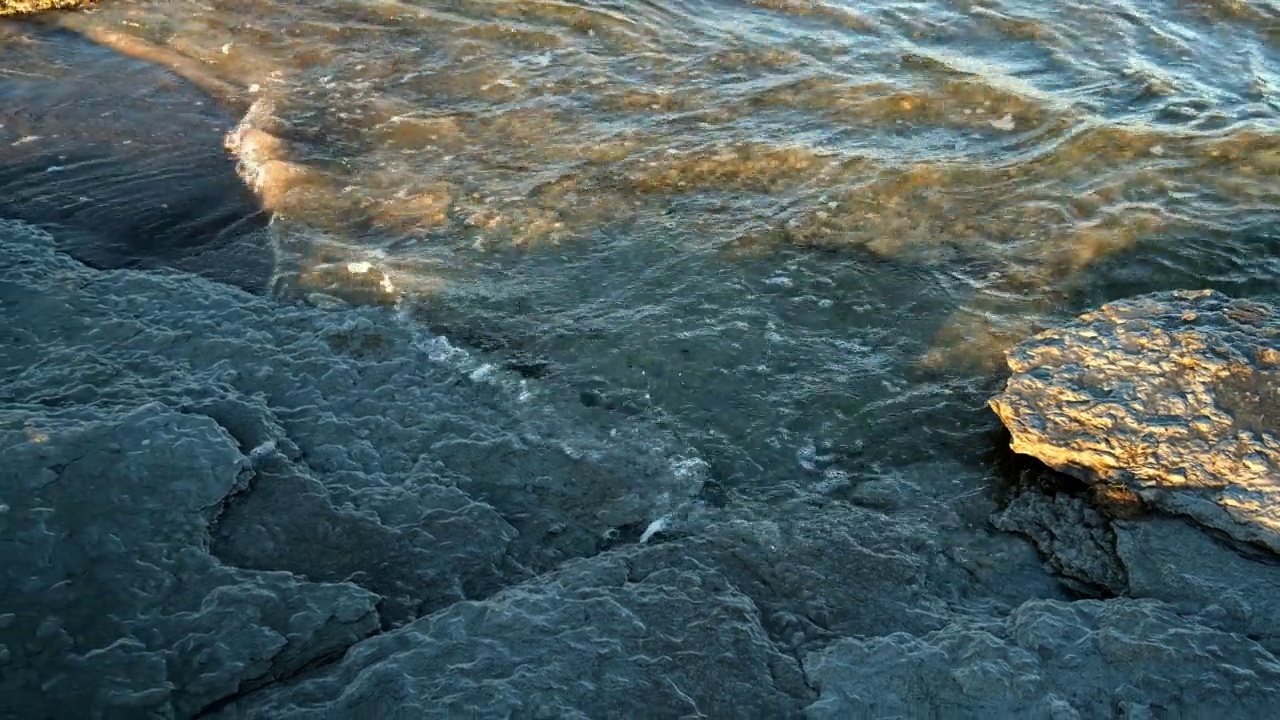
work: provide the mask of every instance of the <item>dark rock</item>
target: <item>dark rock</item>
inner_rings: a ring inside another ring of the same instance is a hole
[[[805,658],[806,674],[821,692],[821,699],[808,709],[808,718],[881,717],[1031,718],[1044,719],[1135,717],[1267,716],[1280,698],[1280,667],[1270,653],[1252,639],[1210,628],[1159,601],[1118,599],[1107,601],[1087,600],[1069,603],[1051,600],[1029,601],[1001,621],[959,620],[925,636],[897,633],[881,637],[846,639]]]
[[[1051,495],[1029,490],[1013,498],[1008,505],[992,517],[993,525],[1002,530],[1019,533],[1030,538],[1046,557],[1049,564],[1074,591],[1090,596],[1116,596],[1124,593],[1128,588],[1124,570],[1116,556],[1114,535],[1108,521],[1083,499],[1062,493]]]
[[[351,649],[343,661],[298,683],[258,694],[229,708],[226,717],[255,718],[340,717],[536,717],[587,718],[636,713],[655,718],[702,717],[798,717],[809,692],[795,660],[776,651],[760,624],[759,610],[718,573],[692,562],[638,573],[623,556],[602,556],[574,563],[558,572],[480,602],[464,602]]]
[[[418,336],[380,309],[321,311],[305,306],[281,304],[187,275],[92,270],[55,251],[50,237],[18,222],[0,223],[0,450],[1,566],[0,616],[13,616],[0,635],[7,660],[0,697],[26,717],[64,716],[82,711],[189,716],[339,656],[356,639],[463,601],[484,598],[568,559],[595,554],[599,539],[622,524],[643,526],[700,487],[700,477],[673,467],[670,441],[639,429],[609,435],[518,399],[518,381],[468,369],[466,355],[429,336]]]

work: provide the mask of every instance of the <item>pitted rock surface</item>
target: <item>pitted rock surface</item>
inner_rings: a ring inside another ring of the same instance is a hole
[[[1131,590],[1151,598],[1072,602],[1025,542],[986,523],[995,507],[980,469],[930,463],[896,470],[883,481],[896,501],[867,507],[827,501],[780,508],[738,499],[713,512],[688,509],[702,477],[671,437],[636,419],[613,423],[478,360],[376,308],[318,308],[274,301],[182,273],[94,270],[58,252],[49,234],[0,220],[0,576],[0,717],[606,717],[854,717],[914,710],[974,717],[1112,717],[1116,707],[1136,715],[1194,716],[1225,707],[1256,715],[1280,703],[1272,567],[1213,542],[1187,543],[1173,530],[1116,536]],[[1087,580],[1096,564],[1046,503],[1021,522]],[[678,510],[686,516],[643,545],[616,535]]]
[[[1280,667],[1268,651],[1249,637],[1220,631],[1178,613],[1174,606],[1151,599],[1117,599],[1106,601],[1028,601],[1000,622],[960,621],[920,637],[897,632],[883,637],[846,639],[805,657],[805,670],[822,695],[805,713],[810,720],[861,717],[1034,718],[1038,719],[1265,716],[1273,713]]]
[[[0,17],[15,15],[24,15],[57,9],[72,9],[90,4],[93,0],[0,0]]]
[[[96,271],[56,251],[52,237],[21,222],[0,221],[0,525],[0,715],[38,718],[80,715],[190,717],[246,692],[340,657],[357,640],[461,601],[483,598],[575,557],[597,554],[602,538],[619,525],[643,525],[697,487],[697,474],[673,470],[674,449],[656,434],[632,439],[626,427],[611,435],[519,399],[520,387],[488,383],[439,338],[417,336],[383,310],[326,311],[266,299],[179,272]]]
[[[1280,551],[1280,310],[1262,303],[1228,297],[1213,291],[1178,291],[1148,295],[1112,303],[1026,341],[1009,352],[1007,361],[1013,373],[1004,391],[990,403],[1012,434],[1012,449],[1089,482],[1123,482],[1158,509],[1185,515],[1240,539]]]
[[[1011,500],[1007,507],[992,516],[992,523],[998,528],[1027,536],[1044,556],[1051,567],[1072,590],[1087,596],[1124,594],[1127,587],[1123,568],[1116,557],[1114,532],[1107,521],[1083,499],[1063,494],[1050,495],[1034,491],[1026,491]]]

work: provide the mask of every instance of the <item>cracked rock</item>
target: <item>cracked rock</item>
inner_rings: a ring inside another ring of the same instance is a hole
[[[227,496],[244,487],[249,465],[230,436],[209,417],[185,414],[153,402],[107,421],[46,429],[43,422],[14,427],[14,411],[5,411],[0,440],[6,462],[0,468],[0,492],[8,509],[2,516],[0,612],[14,617],[0,632],[0,641],[10,652],[0,684],[0,714],[13,717],[60,717],[71,709],[95,707],[120,716],[158,711],[187,716],[218,700],[289,675],[308,664],[338,652],[378,629],[375,594],[348,583],[312,583],[287,572],[254,572],[224,565],[208,553],[208,530]]]
[[[701,478],[672,467],[679,453],[667,436],[633,427],[611,432],[539,403],[524,402],[516,380],[475,381],[466,356],[438,338],[420,336],[384,311],[370,308],[323,311],[266,299],[186,274],[91,269],[55,251],[52,237],[19,222],[0,221],[0,510],[0,664],[0,716],[63,717],[89,709],[107,716],[191,716],[336,659],[358,639],[463,601],[482,599],[570,559],[596,554],[600,538],[619,525],[646,523],[694,494]]]
[[[1107,520],[1082,499],[1062,493],[1051,495],[1029,490],[1018,495],[1003,509],[992,516],[992,522],[999,529],[1024,535],[1030,539],[1046,558],[1048,563],[1072,589],[1086,595],[1098,595],[1100,589],[1113,596],[1124,594],[1127,589],[1127,580],[1122,566],[1116,556],[1114,535]]]
[[[1183,613],[1197,612],[1202,623],[1227,631],[1244,634],[1274,653],[1280,652],[1280,560],[1264,551],[1258,551],[1221,536],[1213,537],[1194,524],[1179,518],[1154,518],[1148,521],[1114,523],[1117,553],[1128,579],[1128,593],[1136,597],[1153,597],[1174,605]]]
[[[266,690],[231,706],[223,716],[240,718],[409,717],[526,717],[595,718],[636,711],[648,717],[693,717],[740,718],[797,716],[808,693],[795,660],[776,651],[763,629],[756,606],[717,573],[690,561],[637,576],[622,556],[610,555],[576,561],[560,571],[479,602],[464,602],[356,646],[339,663],[294,684]]]

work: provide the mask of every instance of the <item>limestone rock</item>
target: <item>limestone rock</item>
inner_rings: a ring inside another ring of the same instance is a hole
[[[1007,354],[1012,374],[1003,393],[990,403],[1012,434],[1012,450],[1038,458],[1049,466],[1090,482],[1123,482],[1157,509],[1186,515],[1240,539],[1280,551],[1280,310],[1258,302],[1232,299],[1213,291],[1174,291],[1116,302],[1026,341]]]
[[[0,716],[255,717],[440,716],[591,717],[645,710],[653,717],[845,717],[932,708],[935,714],[1066,717],[1210,710],[1256,713],[1278,702],[1271,609],[1274,578],[1196,550],[1198,580],[1177,587],[1176,536],[1135,534],[1117,523],[1114,544],[1129,586],[1163,599],[1069,602],[1026,543],[985,523],[994,508],[978,471],[926,463],[886,480],[900,501],[868,509],[830,500],[780,509],[736,500],[702,518],[688,500],[703,479],[669,436],[639,422],[617,422],[552,398],[376,308],[318,309],[273,301],[187,275],[93,270],[56,252],[49,236],[18,223],[0,222],[0,628]],[[683,519],[642,545],[617,540],[677,509]],[[1056,528],[1051,503],[1026,514],[1022,527]],[[1082,578],[1098,565],[1059,532],[1058,554],[1076,552]]]
[[[0,17],[11,15],[22,15],[36,13],[54,9],[71,9],[87,5],[96,0],[0,0]]]
[[[1008,508],[992,516],[996,526],[1028,536],[1068,587],[1087,594],[1096,594],[1099,588],[1114,596],[1155,599],[1176,607],[1179,613],[1196,617],[1198,623],[1227,632],[1245,634],[1274,654],[1280,652],[1280,561],[1269,552],[1234,540],[1216,531],[1210,531],[1186,518],[1155,516],[1139,520],[1107,521],[1090,508],[1082,499],[1060,494],[1051,497],[1030,490],[1019,496]]]
[[[416,717],[533,717],[588,718],[637,713],[650,717],[796,717],[807,690],[795,660],[778,652],[767,637],[754,604],[715,572],[691,562],[647,572],[639,571],[618,555],[605,555],[573,563],[563,570],[480,602],[465,602],[354,647],[341,662],[292,685],[266,690],[227,708],[226,718]]]
[[[680,456],[667,437],[635,426],[614,432],[522,399],[518,382],[467,364],[471,359],[435,337],[421,336],[374,308],[326,311],[266,299],[185,274],[93,270],[55,251],[51,236],[22,223],[0,222],[0,519],[0,716],[62,717],[90,711],[99,715],[189,717],[338,657],[358,639],[461,602],[479,600],[573,558],[594,555],[606,535],[620,525],[643,525],[692,493],[701,479],[672,467]]]
[[[1096,595],[1100,590],[1113,595],[1121,595],[1128,589],[1124,570],[1116,556],[1114,534],[1105,519],[1082,499],[1063,494],[1050,495],[1029,490],[1015,497],[1007,506],[992,516],[993,524],[999,529],[1028,536],[1045,556],[1049,565],[1062,576],[1067,585],[1081,594]]]
[[[12,618],[0,637],[10,656],[0,683],[0,714],[27,717],[57,717],[74,708],[95,708],[110,713],[162,711],[188,716],[215,701],[290,674],[378,630],[375,595],[349,583],[315,584],[286,572],[253,572],[225,566],[208,553],[207,535],[228,496],[244,488],[251,470],[232,438],[209,417],[183,413],[152,402],[109,423],[32,422],[19,429],[8,423],[0,439],[6,461],[0,468],[3,540],[0,544],[0,612]]]
[[[300,680],[268,688],[228,705],[224,718],[380,716],[397,713],[421,716],[595,717],[634,714],[642,706],[647,717],[797,717],[814,698],[796,659],[845,635],[872,636],[895,632],[922,635],[945,627],[958,611],[984,617],[1005,615],[1030,597],[1053,592],[1033,553],[1011,535],[998,533],[965,543],[942,534],[949,520],[943,510],[930,523],[893,518],[873,510],[835,507],[771,518],[710,523],[696,534],[623,547],[530,580],[481,601],[457,603],[409,625],[357,644],[341,662]]]
[[[1280,653],[1280,563],[1268,552],[1250,550],[1225,538],[1212,536],[1190,522],[1175,518],[1153,518],[1145,521],[1114,523],[1117,555],[1127,576],[1127,592],[1130,596],[1156,598],[1175,606],[1183,613],[1196,613],[1203,624],[1250,637],[1274,654]]]
[[[900,633],[866,639],[844,639],[806,657],[805,670],[822,695],[807,711],[808,718],[881,717],[1031,718],[1202,717],[1217,714],[1236,717],[1267,717],[1280,699],[1280,665],[1270,653],[1250,638],[1209,628],[1156,600],[1064,601],[1029,600],[1000,622],[961,620],[921,637]]]

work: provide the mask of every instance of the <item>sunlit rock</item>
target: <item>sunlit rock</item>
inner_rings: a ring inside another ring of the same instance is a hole
[[[0,0],[0,16],[29,14],[54,9],[70,9],[90,4],[90,0]]]
[[[1280,551],[1280,311],[1263,303],[1229,298],[1213,291],[1180,291],[1148,295],[1107,305],[1060,328],[1043,333],[1011,350],[1007,359],[1012,375],[1004,392],[990,403],[1012,434],[1012,449],[1091,483],[1112,482],[1127,485],[1156,508],[1188,516],[1240,539]]]

